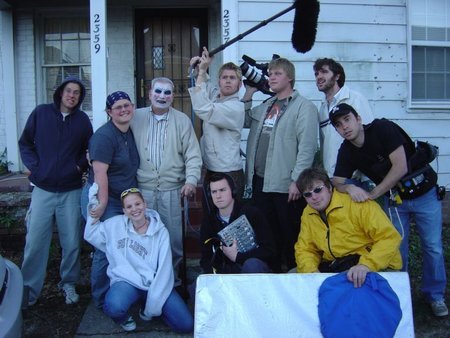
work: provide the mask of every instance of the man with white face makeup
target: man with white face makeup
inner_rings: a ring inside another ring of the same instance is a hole
[[[178,267],[182,259],[183,250],[182,233],[181,198],[185,196],[192,197],[195,192],[196,185],[200,177],[202,162],[199,144],[190,120],[185,114],[171,107],[173,100],[174,83],[169,79],[164,77],[160,77],[152,80],[149,96],[152,106],[137,109],[131,124],[140,157],[140,165],[137,172],[138,185],[150,209],[156,210],[160,215],[163,222],[169,231],[172,251],[173,263],[176,279],[175,284],[180,286],[181,282],[177,277]]]

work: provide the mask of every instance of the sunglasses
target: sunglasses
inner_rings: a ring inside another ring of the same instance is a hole
[[[141,195],[141,191],[137,188],[130,188],[125,190],[121,193],[120,197],[122,201],[128,194],[133,193],[140,193]]]
[[[318,194],[320,193],[325,186],[326,185],[322,185],[322,186],[317,187],[311,191],[307,191],[302,193],[303,197],[305,198],[309,198],[311,197],[313,193]]]

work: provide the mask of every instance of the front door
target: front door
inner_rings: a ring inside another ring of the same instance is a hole
[[[138,9],[136,13],[136,30],[137,62],[136,87],[137,91],[136,100],[138,107],[150,106],[148,94],[152,79],[156,77],[169,77],[175,84],[173,107],[187,114],[194,123],[195,119],[191,114],[192,113],[188,89],[191,83],[188,74],[189,62],[192,56],[200,54],[202,46],[206,46],[207,38],[207,9],[156,9],[146,10]],[[198,136],[200,133],[200,121],[196,121],[195,128]]]

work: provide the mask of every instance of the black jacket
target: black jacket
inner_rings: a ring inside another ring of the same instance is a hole
[[[205,273],[212,273],[213,264],[219,273],[230,269],[224,269],[224,265],[243,264],[248,258],[258,258],[266,262],[272,268],[275,261],[276,252],[274,239],[270,227],[263,214],[256,208],[248,204],[242,205],[236,199],[234,207],[228,224],[219,218],[217,208],[214,208],[212,213],[204,217],[201,229],[201,255],[200,265]],[[243,214],[247,217],[255,232],[256,241],[259,247],[244,253],[237,253],[236,262],[230,261],[222,252],[218,247],[214,258],[212,245],[217,244],[217,241],[211,241],[205,244],[205,241],[210,238],[216,238],[219,231]]]

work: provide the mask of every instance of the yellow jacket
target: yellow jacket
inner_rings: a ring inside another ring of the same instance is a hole
[[[365,265],[372,271],[379,271],[387,268],[399,269],[403,266],[399,250],[401,237],[384,212],[376,202],[370,201],[359,203],[352,201],[350,196],[339,192],[333,189],[332,197],[326,212],[329,229],[329,246],[327,238],[328,229],[318,212],[308,205],[304,210],[301,219],[301,229],[298,240],[295,246],[295,254],[298,272],[317,272],[319,264],[322,260],[331,261],[335,259],[330,252],[330,248],[335,257],[341,257],[356,253],[360,255],[359,263]]]

